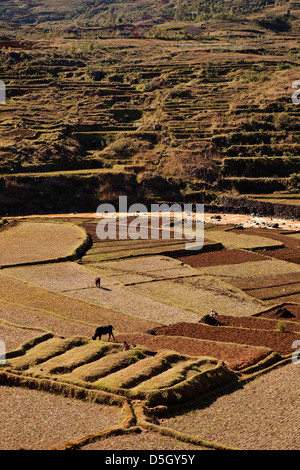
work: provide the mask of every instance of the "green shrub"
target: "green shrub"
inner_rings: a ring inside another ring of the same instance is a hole
[[[279,321],[277,325],[277,330],[280,332],[285,332],[286,330],[286,326],[284,322],[280,321]]]

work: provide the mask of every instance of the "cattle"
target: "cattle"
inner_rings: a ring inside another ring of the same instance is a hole
[[[96,287],[100,288],[101,281],[100,277],[96,277],[95,279],[95,283]]]
[[[96,340],[98,336],[100,341],[101,340],[101,336],[104,335],[108,334],[109,335],[108,339],[109,341],[112,335],[113,338],[115,342],[115,338],[112,331],[113,330],[113,326],[111,325],[105,325],[97,328],[96,328],[95,332],[92,338],[94,340]]]

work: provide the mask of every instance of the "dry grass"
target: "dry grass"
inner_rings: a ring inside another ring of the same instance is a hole
[[[16,301],[25,304],[26,295],[19,299],[19,293],[23,287],[22,280],[29,281],[56,291],[61,291],[64,295],[60,296],[49,290],[38,288],[32,285],[26,285],[26,293],[28,297],[28,305],[43,309],[46,303],[48,311],[50,306],[64,316],[68,307],[74,305],[71,315],[74,319],[79,318],[86,322],[95,322],[96,317],[98,324],[101,311],[101,323],[113,323],[116,328],[123,331],[128,331],[134,327],[136,329],[138,324],[150,327],[150,323],[167,323],[186,318],[190,321],[198,320],[198,315],[191,311],[168,304],[164,299],[160,301],[146,297],[140,293],[138,289],[132,290],[118,283],[109,277],[102,280],[101,289],[95,288],[94,283],[95,274],[84,266],[73,263],[61,263],[57,265],[47,265],[12,268],[7,269],[4,273],[19,279],[11,279],[3,277],[3,292],[5,284],[11,286],[12,293],[9,297],[13,302],[13,285],[17,288]],[[84,306],[80,300],[91,305],[86,305],[84,320],[80,312]],[[94,311],[89,319],[88,311]],[[38,300],[42,295],[44,302]],[[35,295],[35,301],[29,299]],[[95,309],[97,304],[101,310]],[[127,315],[127,319],[121,314]],[[8,298],[7,294],[4,299]]]
[[[74,369],[80,368],[80,366],[87,365],[91,362],[94,363],[98,359],[106,356],[107,355],[111,356],[113,352],[115,352],[120,349],[120,346],[114,343],[104,343],[90,340],[81,345],[76,346],[56,356],[45,361],[41,364],[31,366],[27,371],[27,373],[36,377],[51,376],[61,376],[61,374],[68,374]],[[116,357],[114,353],[112,357]]]
[[[260,261],[248,262],[242,264],[226,265],[207,267],[202,267],[198,269],[202,274],[206,274],[212,276],[219,276],[225,278],[247,278],[251,277],[255,278],[261,276],[267,279],[270,275],[273,276],[277,274],[289,276],[300,272],[300,266],[283,260],[269,259],[271,260],[264,260]]]
[[[269,238],[260,237],[253,235],[247,235],[234,233],[230,231],[217,230],[213,229],[206,233],[207,237],[213,241],[222,243],[223,246],[228,249],[237,249],[258,250],[274,248],[283,246],[283,243],[278,242]]]
[[[300,384],[298,366],[291,363],[257,378],[240,389],[219,397],[217,400],[211,399],[203,401],[198,409],[191,410],[183,415],[161,420],[160,424],[188,434],[192,436],[223,443],[225,445],[246,450],[299,450],[298,436],[290,430],[297,429],[299,420],[298,389]]]
[[[121,348],[120,343],[116,345],[116,352],[113,354],[108,354],[102,358],[78,367],[71,372],[72,373],[62,375],[62,380],[74,382],[80,381],[85,382],[95,382],[101,378],[127,367],[134,362],[145,357],[146,357],[147,352],[144,347],[139,347],[138,355],[133,353],[132,351],[120,351]]]
[[[140,383],[149,378],[159,375],[166,370],[171,368],[173,364],[185,358],[178,354],[172,351],[167,351],[161,350],[153,357],[148,357],[133,363],[127,367],[105,377],[96,382],[96,385],[103,385],[110,388],[130,388],[135,387]]]
[[[183,442],[171,436],[165,436],[157,432],[151,431],[144,431],[139,433],[124,434],[120,436],[107,437],[106,439],[100,439],[93,443],[85,445],[81,450],[111,450],[115,451],[122,450],[151,450],[156,451],[160,450],[164,451],[169,450],[185,450],[189,451],[206,450],[206,448],[200,445],[194,445],[187,442]]]
[[[236,316],[253,314],[261,310],[263,306],[261,302],[248,296],[248,295],[228,284],[212,277],[197,276],[197,277],[179,279],[175,280],[159,281],[149,283],[145,283],[130,287],[130,290],[137,291],[145,296],[164,302],[168,302],[175,307],[189,309],[197,314],[198,320],[204,315],[210,312],[211,307],[224,314],[230,314]],[[182,321],[190,321],[187,314]]]
[[[72,257],[77,249],[87,241],[87,234],[79,227],[72,224],[65,224],[45,222],[41,223],[35,222],[21,222],[15,226],[0,233],[0,265],[4,266],[9,265],[15,265],[25,263],[39,262],[61,258]]]
[[[32,309],[37,309],[37,315],[42,312],[48,314],[50,325],[53,318],[77,322],[84,326],[89,325],[92,332],[97,325],[102,324],[113,324],[116,329],[120,331],[132,331],[133,327],[142,331],[151,328],[151,326],[158,323],[148,318],[145,322],[143,319],[135,317],[133,312],[127,306],[127,315],[109,308],[105,308],[104,302],[99,301],[99,294],[98,289],[92,289],[94,296],[87,297],[82,295],[83,302],[69,296],[55,293],[30,284],[26,284],[26,289],[23,282],[0,274],[0,295],[2,302],[6,301],[11,305]],[[115,294],[117,299],[118,290]]]
[[[0,446],[1,450],[47,450],[55,447],[60,449],[67,441],[74,440],[92,433],[97,433],[114,426],[121,425],[123,420],[122,412],[119,407],[96,404],[52,394],[38,390],[29,390],[25,388],[1,386],[1,397],[2,403],[0,419],[2,434]]]
[[[53,337],[44,342],[43,342],[28,350],[25,355],[9,359],[9,366],[15,369],[21,370],[25,370],[37,364],[44,362],[53,357],[62,354],[70,349],[83,344],[87,341],[87,338],[82,337],[78,337],[67,339]]]
[[[199,372],[212,367],[212,364],[217,363],[217,360],[206,358],[191,359],[185,358],[180,359],[180,356],[177,363],[173,364],[171,369],[164,371],[157,376],[153,376],[145,380],[133,388],[133,392],[137,393],[141,391],[145,393],[155,389],[162,389],[169,388],[199,373]]]

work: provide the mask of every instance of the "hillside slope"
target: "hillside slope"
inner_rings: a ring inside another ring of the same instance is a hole
[[[258,2],[254,8],[247,1],[177,2],[141,0],[133,2],[101,1],[61,3],[51,0],[24,2],[20,0],[2,2],[0,10],[0,53],[1,78],[6,84],[7,103],[0,108],[1,143],[0,148],[0,205],[2,214],[40,210],[69,210],[71,203],[74,210],[95,210],[98,200],[115,200],[119,194],[126,194],[133,200],[172,200],[212,202],[225,192],[240,194],[266,194],[297,189],[300,158],[300,148],[297,104],[292,102],[293,84],[299,77],[299,38],[300,10],[297,2]],[[63,193],[60,200],[55,188],[59,188]]]

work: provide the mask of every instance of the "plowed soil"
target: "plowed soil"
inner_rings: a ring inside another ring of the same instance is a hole
[[[292,322],[300,322],[300,305],[298,304],[293,304],[286,303],[281,306],[277,306],[268,310],[268,311],[263,312],[256,317],[260,317],[258,318],[278,319],[280,316],[280,311],[284,308],[288,310],[294,317],[292,317],[286,318],[287,321]],[[281,316],[281,320],[285,320],[286,319]],[[293,327],[294,331],[296,331],[294,325]]]
[[[183,262],[195,268],[200,267],[221,265],[236,264],[252,261],[258,261],[263,260],[268,258],[261,254],[256,253],[244,250],[234,249],[229,250],[222,250],[213,252],[201,253],[194,255],[185,256],[178,258]]]
[[[132,333],[120,335],[116,335],[116,341],[122,343],[125,339],[131,346],[133,344],[146,346],[156,351],[163,349],[169,349],[184,354],[192,356],[206,356],[222,360],[231,370],[239,371],[245,368],[258,363],[261,360],[265,358],[273,352],[268,348],[220,342],[189,337],[182,334],[177,337],[167,333],[166,329],[164,334],[162,329],[157,335]],[[179,333],[184,332],[178,330]],[[162,327],[163,329],[169,327]]]
[[[199,323],[198,324],[181,322],[183,323],[179,323],[155,328],[155,333],[159,335],[178,336],[184,336],[194,338],[217,341],[220,342],[242,344],[254,346],[261,346],[269,348],[282,355],[287,355],[293,352],[292,345],[293,341],[300,340],[300,333],[290,332],[285,332],[266,330],[254,330],[247,328],[236,328],[228,326],[211,326]]]

